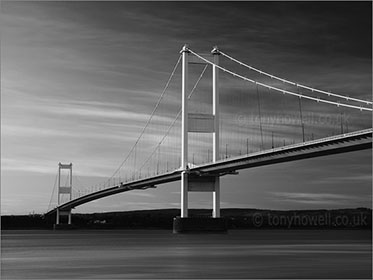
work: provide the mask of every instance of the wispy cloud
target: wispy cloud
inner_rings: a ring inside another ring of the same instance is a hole
[[[370,201],[370,198],[362,195],[353,195],[330,193],[307,193],[285,192],[270,192],[270,195],[279,200],[290,203],[305,204],[325,206],[330,205],[346,205],[353,204]]]
[[[145,197],[150,198],[154,198],[156,195],[152,193],[142,191],[138,191],[134,190],[134,191],[129,192],[126,194],[130,196]]]
[[[20,158],[17,159],[13,158],[6,158],[2,157],[1,160],[2,172],[14,172],[18,173],[21,172],[41,174],[57,174],[57,167],[58,159],[55,160],[51,159],[44,159]],[[107,178],[108,174],[116,167],[114,165],[103,168],[103,166],[98,164],[96,160],[94,163],[88,161],[86,165],[77,167],[74,167],[74,175],[83,176]]]
[[[326,177],[319,180],[315,179],[314,183],[317,184],[331,184],[340,183],[342,182],[348,184],[360,182],[365,182],[368,184],[372,182],[372,174],[365,174],[352,173],[351,175],[347,175],[335,176],[336,177],[330,176]]]
[[[37,173],[52,174],[56,173],[56,163],[54,162],[48,161],[44,161],[44,163],[43,165],[39,159],[37,164],[31,160],[24,159],[22,160],[11,159],[2,157],[1,162],[3,172],[4,171],[13,171],[28,172]]]

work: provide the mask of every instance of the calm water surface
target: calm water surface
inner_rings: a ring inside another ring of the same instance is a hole
[[[2,231],[1,279],[120,279],[149,278],[153,279],[180,278],[224,278],[228,279],[247,278],[372,278],[372,254],[371,231],[347,230],[321,230],[232,230],[227,234],[204,234],[174,235],[171,231],[153,230],[77,230],[73,231]]]

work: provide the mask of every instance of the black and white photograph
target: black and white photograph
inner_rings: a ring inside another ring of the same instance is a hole
[[[1,98],[1,279],[359,279],[372,279],[372,1],[84,1],[4,0],[0,2]]]

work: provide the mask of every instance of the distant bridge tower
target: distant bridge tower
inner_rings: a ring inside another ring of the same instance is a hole
[[[209,55],[204,55],[204,58],[216,65],[212,65],[212,96],[213,94],[212,114],[195,114],[189,113],[188,106],[188,64],[206,64],[206,62],[195,56],[189,56],[190,52],[186,44],[181,50],[182,56],[182,123],[181,156],[181,218],[188,218],[188,191],[197,191],[204,192],[209,191],[213,192],[213,209],[212,218],[220,218],[220,180],[219,175],[215,175],[199,176],[194,174],[190,174],[188,168],[188,133],[213,133],[213,162],[219,161],[219,146],[219,87],[218,83],[219,79],[218,67],[214,66],[219,64],[219,50],[215,46]]]
[[[71,201],[72,197],[72,163],[68,164],[64,164],[60,163],[57,165],[59,166],[58,175],[58,205],[56,213],[56,224],[59,225],[60,223],[60,216],[68,216],[68,223],[70,226],[71,222],[71,209],[62,211],[59,208],[60,203],[62,194],[63,195],[69,195],[69,198]],[[67,186],[61,186],[61,170],[62,170],[65,169],[70,170],[69,175],[69,185]]]

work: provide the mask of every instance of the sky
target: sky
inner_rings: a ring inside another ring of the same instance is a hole
[[[1,214],[45,213],[56,196],[51,197],[59,162],[73,163],[74,185],[90,186],[110,176],[128,153],[148,119],[179,56],[180,49],[187,43],[195,52],[208,53],[216,44],[224,52],[246,63],[278,76],[320,89],[367,100],[372,100],[372,2],[135,2],[1,1]],[[301,209],[317,209],[371,207],[372,165],[371,149],[349,153],[279,164],[240,171],[239,175],[221,177],[221,207],[226,208]],[[222,73],[220,79],[223,132],[221,154],[235,155],[245,148],[246,139],[250,139],[250,149],[257,149],[260,141],[257,123],[257,95],[255,87]],[[132,191],[98,200],[78,207],[75,212],[92,212],[171,208],[180,208],[180,181],[144,191]],[[259,89],[262,118],[267,121],[263,127],[266,144],[274,132],[276,144],[300,139],[299,118],[298,99]],[[302,101],[307,137],[323,137],[340,132],[340,117],[343,112],[343,130],[352,131],[372,127],[371,114],[350,109],[345,110],[327,105]],[[180,105],[180,66],[158,118],[165,123],[169,122]],[[205,93],[212,87],[208,69],[191,103],[196,112],[207,110],[211,96]],[[190,207],[207,208],[212,206],[211,193],[190,193]],[[227,59],[221,58],[221,64],[246,76],[275,85],[280,84],[235,65]],[[148,137],[140,147],[146,157],[164,128],[155,124]],[[196,80],[202,69],[190,67],[192,82]]]

